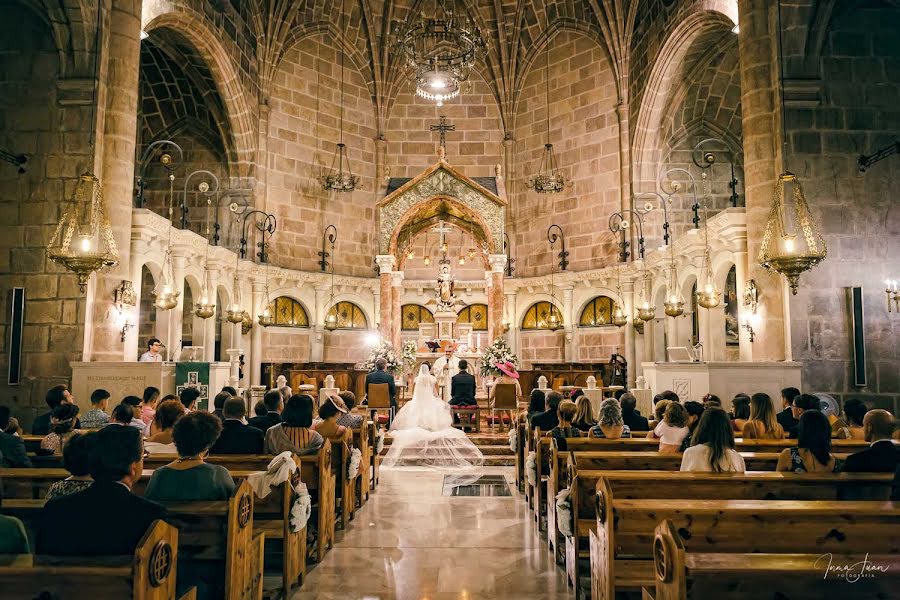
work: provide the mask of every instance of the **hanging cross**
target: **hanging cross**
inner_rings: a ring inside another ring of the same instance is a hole
[[[439,241],[441,248],[445,242],[445,234],[453,230],[443,222],[445,221],[440,221],[438,225],[430,230],[439,234]]]
[[[446,151],[446,131],[455,131],[455,125],[447,123],[445,116],[440,116],[439,124],[430,126],[431,131],[440,131],[439,144],[440,148],[444,148]]]

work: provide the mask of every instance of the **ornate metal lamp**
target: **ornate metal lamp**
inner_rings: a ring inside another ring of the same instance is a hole
[[[265,282],[264,295],[257,316],[258,323],[263,327],[269,327],[275,323],[274,306],[270,299],[269,290],[269,266],[267,261],[265,271]],[[274,228],[270,231],[267,229],[263,231],[263,249],[266,245],[265,235],[268,230],[270,237],[274,232]]]
[[[206,319],[214,316],[216,308],[216,292],[210,284],[210,275],[208,261],[210,238],[210,217],[212,209],[212,196],[218,193],[219,185],[217,177],[209,171],[195,171],[188,176],[188,181],[194,174],[204,174],[209,176],[214,184],[213,188],[207,181],[202,181],[198,186],[198,191],[206,196],[207,202],[207,211],[205,232],[207,241],[204,264],[204,278],[200,296],[194,303],[194,315],[202,319]],[[187,181],[185,187],[185,201],[182,205],[186,205]],[[215,206],[218,207],[218,199]]]
[[[617,292],[617,301],[612,311],[610,322],[617,327],[621,327],[627,324],[628,318],[624,308],[625,304],[621,289],[621,273],[619,268],[617,268],[617,284],[616,288]]]
[[[667,280],[666,299],[664,302],[664,311],[667,316],[674,317],[678,317],[684,313],[684,298],[679,289],[677,278],[677,274],[676,267],[673,260],[667,274]]]
[[[546,140],[538,172],[530,177],[527,182],[528,187],[541,194],[553,194],[562,192],[567,187],[567,182],[564,176],[559,170],[550,139],[550,95],[549,91],[550,65],[549,56],[550,52],[548,36],[547,47],[545,53],[545,95],[546,117]],[[547,29],[549,37],[549,19]]]

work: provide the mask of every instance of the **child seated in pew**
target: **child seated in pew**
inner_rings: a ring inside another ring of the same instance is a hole
[[[683,452],[692,445],[692,437],[705,410],[704,404],[700,402],[688,400],[683,403],[684,408],[687,414],[687,419],[688,435],[684,438],[678,452]]]
[[[70,477],[52,484],[48,490],[46,497],[48,501],[82,491],[90,486],[94,482],[89,473],[89,458],[95,432],[89,431],[83,433],[79,432],[69,438],[63,449],[63,467],[71,473]]]
[[[313,418],[313,402],[310,396],[303,394],[291,396],[282,413],[282,422],[269,428],[265,435],[265,451],[270,454],[279,454],[285,451],[290,451],[299,456],[316,454],[324,444],[324,438],[317,432],[311,429]]]
[[[625,423],[621,411],[621,407],[619,402],[613,398],[607,398],[601,403],[600,410],[600,418],[598,424],[591,428],[588,437],[595,438],[618,439],[627,438],[631,438],[632,436],[630,427]]]
[[[313,425],[313,430],[319,433],[321,436],[334,442],[343,442],[352,443],[352,432],[348,427],[338,424],[337,420],[339,415],[343,415],[348,413],[346,406],[341,398],[336,395],[330,395],[322,403],[319,409],[319,416],[321,420]]]
[[[663,422],[664,414],[667,407],[671,401],[667,399],[663,398],[658,394],[654,399],[653,415],[648,424],[649,428],[649,431],[653,431],[657,425]]]
[[[775,471],[786,471],[798,473],[813,472],[840,472],[842,464],[831,452],[831,425],[823,413],[817,410],[811,409],[803,412],[799,419],[798,426],[797,446],[784,449],[779,456]]]
[[[0,556],[4,555],[31,554],[27,535],[22,521],[15,517],[0,514]],[[2,487],[0,487],[0,509],[2,509]]]
[[[173,437],[179,458],[169,464],[154,470],[146,489],[145,496],[148,500],[161,501],[194,501],[203,500],[220,501],[229,499],[236,487],[231,475],[225,467],[206,463],[205,459],[223,429],[219,419],[212,414],[204,411],[196,411],[181,417],[174,426]]]
[[[567,450],[566,438],[573,438],[582,437],[582,431],[573,425],[573,420],[576,416],[577,410],[576,404],[567,400],[560,403],[557,411],[559,424],[550,430],[550,435],[557,443],[557,447],[561,450]]]
[[[79,412],[79,407],[75,404],[69,403],[65,403],[58,406],[52,411],[51,420],[51,432],[47,434],[41,442],[40,446],[42,450],[51,452],[56,455],[61,455],[63,445],[74,432],[77,416]]]
[[[670,401],[666,407],[663,419],[648,435],[648,439],[659,438],[659,453],[676,453],[680,451],[682,443],[689,434],[690,430],[687,425],[688,419],[688,413],[684,406],[678,402]]]
[[[745,471],[745,463],[742,456],[735,450],[735,443],[731,423],[726,412],[720,408],[712,406],[706,409],[701,417],[692,437],[691,446],[684,451],[680,470],[696,472],[736,472],[741,473]]]

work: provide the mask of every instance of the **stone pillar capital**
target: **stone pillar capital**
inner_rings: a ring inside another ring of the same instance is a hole
[[[391,287],[401,287],[405,276],[404,272],[400,271],[393,271],[390,273],[391,277]]]
[[[488,260],[493,273],[503,273],[505,269],[507,262],[507,256],[504,254],[493,254],[488,256]]]
[[[394,256],[389,254],[387,255],[376,255],[375,260],[379,268],[379,273],[383,274],[392,272],[394,267],[396,264],[396,260]]]

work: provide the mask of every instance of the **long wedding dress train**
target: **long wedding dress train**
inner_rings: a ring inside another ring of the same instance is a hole
[[[417,466],[451,468],[467,468],[482,465],[483,455],[463,431],[452,427],[452,418],[449,405],[434,394],[435,380],[426,365],[422,365],[416,381],[413,397],[396,415],[390,428],[391,442],[389,450],[382,463],[382,467]]]

